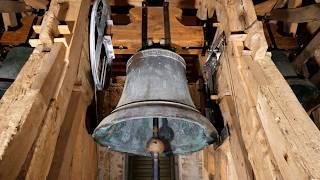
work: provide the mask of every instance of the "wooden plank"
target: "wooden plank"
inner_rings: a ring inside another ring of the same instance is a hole
[[[67,48],[70,44],[70,40],[72,39],[67,39],[66,37],[62,37],[60,38],[53,38],[53,42],[56,43],[63,43]],[[29,43],[31,47],[36,47],[43,44],[43,42],[39,39],[29,39],[28,43]],[[69,36],[68,38],[72,37],[73,36]]]
[[[35,9],[47,9],[47,4],[48,6],[49,2],[48,0],[24,0],[25,3],[29,6],[30,6]]]
[[[39,128],[51,99],[54,95],[58,82],[59,77],[55,74],[60,74],[61,70],[59,67],[65,62],[57,60],[64,56],[65,50],[63,44],[56,44],[50,53],[41,52],[41,47],[36,48],[31,56],[20,72],[16,80],[6,92],[0,101],[0,117],[1,121],[0,126],[0,141],[2,142],[0,148],[0,178],[13,179],[17,177],[35,138],[36,138]]]
[[[59,34],[71,34],[71,31],[69,25],[58,25],[58,30]],[[35,33],[39,34],[41,31],[41,25],[33,25],[32,27],[35,32]]]
[[[126,155],[122,153],[116,152],[109,150],[105,147],[98,146],[98,150],[99,154],[98,167],[98,179],[111,180],[121,180],[125,179],[125,163]]]
[[[214,152],[215,158],[215,168],[216,166],[215,173],[216,171],[214,178],[216,180],[226,180],[241,179],[241,178],[237,176],[235,168],[234,160],[231,155],[231,151],[230,142],[228,138],[227,138],[222,145],[220,145],[218,149]]]
[[[90,97],[86,96],[84,91],[78,91],[78,88],[73,90],[66,115],[60,131],[56,146],[55,147],[55,152],[50,170],[47,179],[70,179],[72,175],[71,173],[73,156],[75,151],[75,147],[77,143],[78,135],[84,133],[81,131],[86,130],[85,123],[87,109],[88,105],[91,101],[92,97],[92,92]],[[89,146],[96,145],[89,142],[89,144],[83,144],[84,148],[88,148]],[[94,166],[90,166],[91,171],[90,173],[96,172],[97,168],[94,169]],[[89,157],[86,159],[92,161],[97,159],[93,156]],[[84,171],[84,172],[88,172],[88,169]],[[94,179],[93,177],[89,179]]]
[[[176,48],[178,53],[187,54],[199,54],[201,51],[201,49],[186,49],[192,47],[202,47],[204,42],[203,35],[203,31],[201,26],[185,26],[180,23],[177,19],[181,14],[181,10],[174,8],[170,8],[170,23],[171,31],[172,45]],[[133,54],[141,48],[141,8],[134,8],[130,10],[131,23],[128,25],[117,25],[113,26],[111,30],[113,45],[119,47],[127,47],[127,49],[115,49],[115,54]],[[162,7],[149,7],[148,10],[148,37],[152,39],[154,43],[159,43],[164,38],[163,21],[162,14],[163,12]],[[130,34],[130,36],[127,35]]]
[[[270,19],[284,22],[299,23],[310,22],[315,21],[319,21],[320,19],[320,4],[314,4],[310,5],[298,8],[282,9],[275,9],[272,11],[271,12],[269,17]]]
[[[285,82],[281,75],[276,69],[271,60],[261,65],[272,88],[268,89],[274,99],[268,100],[271,107],[275,122],[279,127],[282,136],[287,146],[289,152],[281,154],[288,163],[297,163],[297,169],[300,169],[307,178],[320,178],[320,155],[317,151],[320,147],[320,132],[313,123],[298,101],[288,85]],[[278,109],[271,103],[277,103]],[[277,138],[276,143],[280,142],[281,138]],[[281,147],[276,147],[279,152]],[[264,120],[270,123],[270,120]],[[284,99],[279,98],[280,96]],[[274,130],[272,133],[275,134]]]
[[[81,59],[79,67],[78,74],[68,107],[68,111],[65,118],[61,128],[55,149],[55,152],[49,174],[47,179],[70,179],[72,175],[70,172],[72,168],[72,161],[75,150],[75,147],[77,143],[78,135],[82,133],[82,129],[85,129],[85,123],[87,108],[91,102],[93,95],[92,89],[90,84],[88,81],[88,73],[90,73],[90,67],[88,55],[88,49],[85,44],[81,52]],[[85,170],[84,172],[93,173],[97,171],[97,166],[90,166],[92,171]],[[87,158],[93,161],[97,161],[96,156],[93,151],[93,156]],[[89,144],[84,144],[84,148],[91,146],[96,144],[89,142]],[[83,42],[87,42],[86,40]]]
[[[170,2],[170,6],[172,7],[183,8],[194,9],[198,7],[200,3],[199,4],[199,0],[171,0]],[[108,1],[111,6],[124,6],[131,5],[137,7],[141,7],[142,3],[142,0],[111,0],[109,1]]]
[[[44,125],[40,135],[37,141],[35,151],[27,174],[25,179],[35,179],[39,178],[41,179],[47,177],[54,153],[54,149],[64,117],[71,94],[71,90],[76,80],[80,59],[80,54],[76,51],[82,48],[82,43],[86,44],[87,42],[82,41],[84,36],[87,32],[84,26],[88,20],[87,17],[89,10],[88,4],[91,3],[87,0],[83,0],[78,3],[81,3],[81,8],[78,10],[82,13],[79,16],[75,26],[83,31],[75,33],[72,38],[65,61],[67,65],[63,67],[64,72],[62,74],[59,84],[59,88],[53,101],[56,105],[56,111],[53,116],[47,118]],[[43,159],[43,153],[45,153],[47,157]]]
[[[74,150],[72,158],[71,169],[69,173],[70,175],[70,179],[75,179],[92,180],[96,179],[97,175],[97,154],[96,145],[92,138],[87,132],[85,128],[85,124],[81,122],[81,127],[77,137],[77,139]],[[82,122],[86,119],[81,119]]]
[[[273,8],[274,10],[274,8],[276,5],[278,1],[279,0],[267,0],[265,1],[264,1],[260,3],[255,5],[254,8],[255,6],[255,11],[258,17],[259,16],[264,16],[270,13]]]
[[[230,41],[221,60],[222,67],[228,73],[224,76],[231,89],[232,95],[241,129],[241,133],[244,141],[245,148],[248,153],[248,158],[251,163],[256,179],[294,179],[319,178],[319,162],[320,157],[316,149],[320,149],[320,132],[316,128],[294,95],[292,91],[268,56],[261,59],[254,59],[254,56],[243,56],[244,44],[238,41]],[[227,23],[221,23],[221,28],[228,31],[230,28]],[[242,21],[233,16],[227,15],[227,20]],[[226,18],[221,15],[217,18],[222,21]],[[262,91],[265,87],[269,91]],[[261,94],[264,94],[264,100]],[[229,34],[226,33],[228,39]],[[266,92],[269,93],[266,97]]]
[[[23,12],[32,11],[32,9],[27,6],[24,1],[17,1],[5,0],[1,0],[0,3],[0,13],[19,13]]]
[[[219,104],[225,121],[227,121],[230,133],[229,142],[230,140],[230,150],[233,160],[234,158],[235,168],[236,172],[239,179],[253,179],[254,177],[252,168],[250,163],[248,159],[248,153],[245,148],[241,133],[240,125],[238,120],[237,119],[235,110],[234,103],[231,96],[226,96],[221,99],[220,104]]]
[[[251,164],[257,177],[266,179],[273,178],[288,179],[297,178],[302,179],[308,177],[318,178],[320,172],[316,170],[320,163],[316,160],[310,158],[311,156],[316,159],[320,159],[314,147],[320,147],[320,143],[319,139],[320,133],[315,127],[308,116],[275,66],[270,59],[258,60],[259,64],[248,57],[238,57],[238,60],[234,60],[230,54],[227,61],[230,67],[230,74],[232,85],[232,93],[235,99],[236,107],[238,113],[242,134]],[[262,87],[268,89],[269,95],[263,100],[269,103],[262,104],[260,95]],[[268,110],[278,115],[266,116],[271,112],[264,112]],[[307,143],[301,146],[301,142]],[[269,120],[274,118],[274,121]]]
[[[213,145],[211,145],[203,149],[203,171],[204,179],[212,180],[214,178],[215,172],[215,160],[214,149]]]
[[[216,13],[218,20],[221,24],[226,34],[227,35],[228,35],[232,32],[244,32],[244,30],[251,26],[257,19],[254,8],[251,1],[247,1],[237,0],[232,1],[216,0],[215,3],[215,7]],[[234,18],[237,17],[239,18]]]
[[[178,172],[178,179],[181,180],[186,180],[203,179],[204,176],[203,171],[203,151],[200,151],[189,154],[183,155],[181,155],[176,157],[176,163],[178,164],[177,166],[178,168],[176,172]]]
[[[47,179],[70,179],[70,173],[72,158],[75,146],[77,136],[80,130],[80,124],[85,123],[82,121],[78,121],[83,119],[83,114],[86,110],[87,107],[83,100],[80,91],[75,91],[77,92],[72,92],[71,98],[68,107],[65,118],[60,131],[56,146],[55,147],[55,152]]]

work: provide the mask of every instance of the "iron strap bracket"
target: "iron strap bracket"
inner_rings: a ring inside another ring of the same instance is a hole
[[[208,69],[209,67],[211,74],[214,74],[219,63],[220,57],[224,50],[225,44],[225,37],[224,33],[221,33],[213,42],[211,45],[210,49],[208,51],[208,57],[206,62],[204,66]]]
[[[148,35],[148,9],[149,1],[147,0],[143,0],[142,3],[142,14],[141,33],[141,46],[142,44],[141,50],[143,50],[148,49],[151,45],[152,47],[152,42],[149,42]],[[169,4],[169,0],[164,0],[163,5],[163,10],[164,30],[164,41],[160,41],[160,44],[162,48],[171,50],[171,41],[170,22]]]

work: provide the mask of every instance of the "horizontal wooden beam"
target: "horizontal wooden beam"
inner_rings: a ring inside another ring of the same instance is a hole
[[[17,13],[29,11],[32,11],[32,9],[28,7],[25,3],[26,2],[20,1],[3,0],[1,0],[0,3],[0,13]]]
[[[170,5],[171,7],[186,8],[195,8],[199,6],[199,2],[202,0],[170,0]],[[137,7],[141,7],[142,3],[142,0],[109,0],[108,3],[112,6],[124,6],[131,5]]]
[[[204,44],[203,27],[201,26],[185,26],[179,22],[177,18],[179,18],[182,12],[177,8],[170,8],[170,17],[171,39],[172,45],[178,53],[183,54],[197,54],[201,53],[202,48]],[[127,25],[118,25],[112,26],[111,30],[113,45],[119,47],[126,47],[126,49],[115,49],[115,54],[134,54],[142,47],[141,42],[141,8],[137,7],[130,10],[131,23]],[[163,11],[161,7],[150,7],[148,10],[148,37],[155,43],[160,43],[164,36],[164,29],[163,18],[158,18],[163,16]]]
[[[320,21],[320,4],[314,4],[310,5],[298,8],[284,9],[275,9],[270,12],[270,16],[268,18],[275,20],[286,22],[303,23],[305,22]]]
[[[59,34],[71,34],[71,31],[69,25],[58,25],[58,30]],[[35,32],[35,33],[39,34],[41,31],[41,25],[33,25],[32,27]]]
[[[31,8],[40,9],[47,9],[47,4],[48,6],[49,2],[48,0],[24,0],[24,1],[27,5],[33,7]]]

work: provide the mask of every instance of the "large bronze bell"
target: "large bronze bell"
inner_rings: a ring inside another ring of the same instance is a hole
[[[177,155],[200,150],[207,145],[217,141],[218,137],[217,131],[209,121],[196,110],[190,95],[188,88],[186,76],[186,64],[183,58],[174,52],[162,49],[150,49],[139,52],[131,57],[127,64],[127,74],[124,89],[120,100],[115,110],[101,122],[92,135],[96,141],[103,146],[111,148],[112,150],[146,156],[150,154],[146,151],[146,145],[153,135],[153,118],[159,119],[159,138],[164,142],[165,148],[165,154],[172,154]]]

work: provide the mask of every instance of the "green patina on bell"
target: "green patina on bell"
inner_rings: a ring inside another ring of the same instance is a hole
[[[183,154],[200,150],[209,144],[216,142],[218,138],[218,133],[214,127],[195,107],[192,101],[188,88],[186,76],[186,65],[184,59],[176,53],[162,49],[150,49],[139,52],[131,57],[127,64],[127,74],[124,89],[120,100],[115,110],[101,122],[94,132],[93,136],[96,142],[113,150],[128,153],[147,156],[146,146],[148,142],[152,137],[153,118],[159,118],[159,138],[165,143],[165,150],[164,154],[171,154],[176,155]]]

